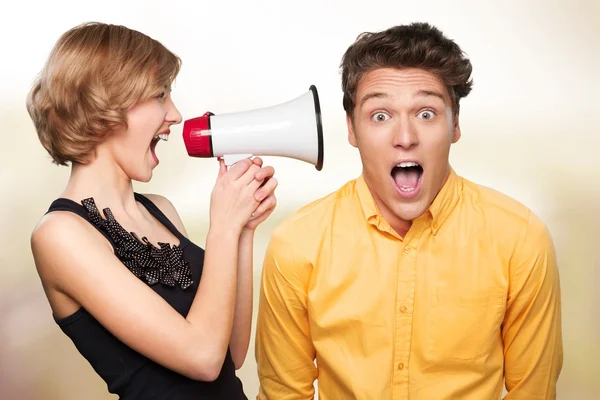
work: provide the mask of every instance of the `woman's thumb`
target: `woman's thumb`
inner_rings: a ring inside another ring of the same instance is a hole
[[[220,177],[224,175],[227,171],[227,167],[225,164],[224,159],[220,157],[218,160],[219,160],[219,170],[218,177]]]

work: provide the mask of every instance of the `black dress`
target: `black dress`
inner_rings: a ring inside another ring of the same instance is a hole
[[[207,399],[248,400],[243,391],[242,384],[235,374],[235,367],[228,349],[221,372],[215,382],[203,382],[194,380],[163,367],[128,347],[108,331],[84,309],[80,309],[70,316],[55,320],[62,330],[72,341],[78,350],[89,362],[93,368],[106,383],[109,392],[116,394],[123,400],[175,399],[180,400]],[[48,211],[71,211],[89,221],[112,243],[116,256],[140,279],[149,284],[151,288],[183,316],[187,315],[197,290],[202,272],[205,251],[182,235],[154,203],[142,195],[135,193],[135,199],[180,240],[180,245],[172,247],[161,243],[159,248],[149,243],[145,237],[140,239],[120,226],[108,208],[103,210],[105,217],[101,216],[92,198],[86,199],[80,204],[68,199],[60,198],[53,202]]]

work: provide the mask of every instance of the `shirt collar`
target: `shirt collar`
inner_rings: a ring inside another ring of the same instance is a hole
[[[373,218],[377,218],[380,214],[378,208],[370,191],[365,181],[363,173],[356,179],[356,189],[359,201],[364,214],[366,220],[370,222]]]
[[[426,213],[430,217],[432,233],[436,234],[439,229],[451,214],[461,197],[463,188],[463,183],[461,179],[451,167],[450,172],[447,180]],[[382,216],[366,183],[362,174],[356,179],[356,189],[359,201],[366,221],[374,225],[381,230],[393,233],[392,229]]]
[[[436,234],[439,229],[451,214],[461,198],[463,190],[463,181],[455,172],[451,167],[450,172],[447,180],[429,208],[429,212],[432,218],[431,226],[434,234]]]

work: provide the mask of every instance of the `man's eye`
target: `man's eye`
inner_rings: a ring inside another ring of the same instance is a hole
[[[372,117],[373,120],[377,122],[382,122],[387,120],[390,118],[388,114],[381,112],[377,112],[379,113],[375,113]]]
[[[426,120],[430,120],[434,118],[435,117],[435,113],[433,111],[427,110],[423,110],[425,111],[421,111],[417,116],[418,118]]]
[[[159,99],[164,99],[166,97],[166,93],[164,92],[162,92],[155,97]]]

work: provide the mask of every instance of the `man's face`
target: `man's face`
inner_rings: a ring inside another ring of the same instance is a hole
[[[350,144],[358,148],[362,161],[365,180],[383,216],[396,231],[406,231],[412,221],[424,213],[442,188],[449,174],[449,149],[460,137],[458,119],[453,118],[452,103],[447,90],[441,80],[431,73],[420,69],[402,69],[382,68],[371,71],[363,76],[359,82],[355,98],[354,116],[347,118]]]

